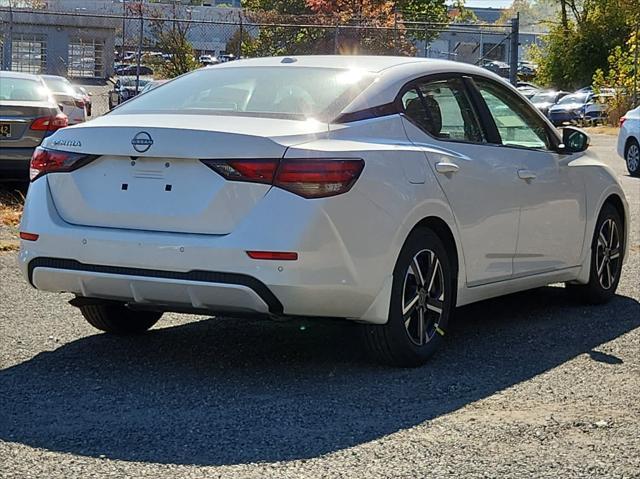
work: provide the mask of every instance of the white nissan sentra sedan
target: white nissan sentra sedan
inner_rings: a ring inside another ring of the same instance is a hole
[[[22,220],[20,263],[26,280],[39,290],[74,293],[72,303],[97,329],[116,334],[141,333],[154,325],[165,311],[282,317],[300,316],[342,318],[361,323],[366,344],[378,359],[394,365],[415,366],[424,363],[444,340],[454,308],[484,299],[559,282],[588,302],[601,303],[614,296],[625,257],[629,219],[626,200],[614,173],[587,152],[589,137],[576,128],[565,128],[562,135],[512,87],[488,71],[465,64],[412,58],[340,56],[300,56],[236,61],[192,72],[134,99],[96,120],[56,132],[35,152],[31,164],[31,183]]]

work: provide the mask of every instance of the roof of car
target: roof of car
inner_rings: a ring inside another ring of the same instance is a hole
[[[8,78],[19,78],[31,80],[40,82],[40,80],[39,76],[33,74],[20,72],[6,71],[0,71],[0,76]]]
[[[288,56],[254,58],[237,60],[220,65],[225,68],[235,67],[262,66],[291,65],[306,67],[358,69],[374,72],[379,72],[397,66],[417,63],[425,66],[429,65],[436,68],[444,66],[451,70],[458,70],[470,65],[457,62],[416,57],[386,56],[346,55],[294,55]]]
[[[65,77],[56,75],[40,75],[42,78],[47,79],[60,79],[66,81],[68,81]]]

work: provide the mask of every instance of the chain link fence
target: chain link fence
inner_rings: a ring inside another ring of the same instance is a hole
[[[159,77],[169,69],[162,67],[166,63],[179,63],[177,56],[190,56],[177,69],[245,57],[311,54],[350,54],[415,55],[480,64],[514,81],[518,72],[518,59],[527,43],[536,43],[538,38],[522,38],[516,21],[509,24],[449,24],[405,21],[399,13],[383,18],[329,16],[323,15],[277,15],[267,12],[251,12],[235,8],[195,7],[173,4],[156,4],[133,2],[76,2],[60,0],[41,9],[0,8],[0,58],[3,69],[55,74],[86,79],[107,78],[119,72],[138,73],[138,62],[144,75],[152,71]]]

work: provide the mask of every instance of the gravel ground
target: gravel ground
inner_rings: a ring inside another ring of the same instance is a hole
[[[119,339],[96,333],[62,297],[31,290],[18,274],[15,252],[0,255],[0,478],[134,477],[139,478],[190,478],[213,477],[254,478],[334,477],[375,478],[470,477],[627,478],[640,476],[640,223],[636,219],[631,238],[633,249],[615,300],[602,307],[586,307],[570,302],[562,287],[550,287],[464,307],[457,314],[445,348],[425,367],[410,371],[373,366],[360,354],[355,326],[339,322],[302,321],[282,323],[169,315],[145,337]],[[625,176],[623,162],[613,154],[615,137],[597,136],[593,148],[619,172],[635,218],[640,218],[640,180]]]

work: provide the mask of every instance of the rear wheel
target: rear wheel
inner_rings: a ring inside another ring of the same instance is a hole
[[[610,300],[615,294],[621,274],[624,245],[624,227],[618,211],[610,204],[605,204],[599,216],[596,226],[592,243],[590,279],[588,283],[584,285],[567,284],[568,291],[578,299],[589,304],[601,304]]]
[[[454,303],[454,284],[452,270],[446,249],[438,236],[428,229],[420,229],[411,234],[401,251],[394,270],[389,316],[386,325],[364,325],[364,332],[367,348],[377,360],[389,365],[405,367],[415,367],[424,364],[435,352],[442,341]]]
[[[126,307],[123,303],[111,302],[110,303],[85,304],[78,307],[84,317],[91,325],[100,330],[109,333],[117,335],[131,335],[140,334],[146,331],[154,325],[162,316],[162,312],[144,311],[134,311]]]
[[[625,150],[625,157],[627,168],[629,172],[632,176],[639,177],[640,175],[640,146],[638,142],[635,138],[631,138],[628,143]]]

